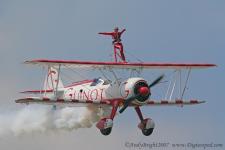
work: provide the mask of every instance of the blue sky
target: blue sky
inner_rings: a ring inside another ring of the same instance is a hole
[[[0,0],[0,62],[1,74],[0,78],[1,88],[1,110],[11,109],[19,106],[13,103],[15,98],[22,96],[17,93],[24,89],[34,88],[40,85],[40,68],[27,67],[21,64],[24,60],[39,58],[64,59],[97,60],[103,61],[110,60],[109,54],[111,49],[111,39],[96,34],[101,31],[109,31],[116,26],[127,29],[123,36],[123,42],[129,60],[136,61],[134,56],[144,61],[175,62],[202,62],[215,63],[219,67],[206,70],[197,70],[193,72],[190,84],[190,97],[203,99],[208,102],[204,104],[192,107],[179,108],[175,107],[164,107],[144,108],[144,114],[152,118],[156,123],[156,129],[151,137],[143,137],[137,128],[138,120],[134,111],[130,109],[116,119],[114,128],[111,136],[107,137],[102,137],[95,127],[88,129],[83,129],[69,133],[50,135],[46,135],[26,136],[19,139],[14,137],[0,140],[0,148],[7,149],[41,149],[61,149],[66,147],[68,149],[102,149],[106,146],[110,149],[124,149],[124,143],[128,140],[135,142],[141,141],[176,142],[191,142],[208,143],[212,142],[225,144],[225,122],[224,118],[225,110],[224,80],[225,74],[224,68],[225,44],[225,0],[219,0],[215,1],[209,0],[157,0],[131,1],[127,0],[121,1],[117,0],[111,1],[97,0],[93,1],[81,0],[74,1],[70,0],[61,1],[57,0],[42,0],[36,1],[24,0],[18,1],[14,0],[10,1]],[[147,80],[151,79],[146,72],[145,76]],[[90,143],[86,144],[88,140]]]

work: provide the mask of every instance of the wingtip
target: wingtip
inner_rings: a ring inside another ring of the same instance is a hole
[[[24,61],[23,64],[29,64],[31,62],[28,60],[26,61]]]
[[[199,104],[204,103],[206,103],[206,101],[199,101]]]
[[[21,103],[25,100],[21,99],[17,99],[16,101],[15,99],[15,103]]]

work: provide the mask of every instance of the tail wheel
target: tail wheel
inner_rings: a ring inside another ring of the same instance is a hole
[[[106,136],[110,134],[112,130],[112,127],[104,129],[100,129],[100,132],[104,135]]]
[[[142,131],[143,135],[148,136],[152,134],[154,129],[155,128],[152,128],[148,129],[142,129]]]

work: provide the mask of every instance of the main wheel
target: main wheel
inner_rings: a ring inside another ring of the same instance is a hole
[[[104,129],[100,129],[100,132],[104,135],[106,136],[110,134],[112,129],[112,127]]]
[[[155,128],[151,128],[149,129],[142,129],[142,131],[143,135],[148,136],[152,134],[153,133],[153,129]]]

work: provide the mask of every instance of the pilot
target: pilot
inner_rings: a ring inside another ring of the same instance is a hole
[[[125,62],[126,62],[123,49],[123,45],[121,41],[122,41],[121,39],[121,35],[122,35],[125,30],[126,32],[126,29],[124,29],[121,31],[120,32],[118,27],[115,27],[114,30],[114,32],[101,32],[98,34],[106,35],[110,35],[112,37],[113,41],[112,43],[114,46],[115,60],[116,58],[116,50],[119,50],[120,52],[121,59]]]

